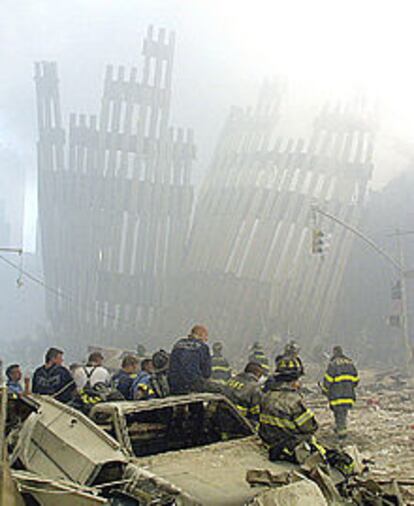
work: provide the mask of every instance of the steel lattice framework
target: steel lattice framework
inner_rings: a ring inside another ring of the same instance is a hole
[[[192,131],[174,130],[169,126],[174,35],[161,30],[155,36],[150,26],[143,45],[143,70],[141,80],[137,79],[137,68],[132,68],[127,78],[122,66],[115,71],[111,65],[107,67],[99,116],[71,115],[68,136],[63,128],[56,63],[36,63],[35,76],[37,96],[39,139],[38,146],[39,214],[46,283],[62,294],[48,293],[47,307],[48,315],[61,338],[76,337],[75,342],[137,342],[158,319],[169,296],[167,289],[180,271],[193,203],[193,191],[190,181],[192,164],[195,154]]]

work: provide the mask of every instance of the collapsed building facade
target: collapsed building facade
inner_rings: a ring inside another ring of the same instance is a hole
[[[39,214],[46,285],[54,289],[47,292],[47,312],[58,337],[68,342],[72,337],[77,342],[136,342],[140,335],[158,319],[168,294],[166,288],[179,273],[193,204],[193,195],[190,178],[194,149],[191,131],[173,130],[169,125],[174,35],[161,30],[156,35],[150,27],[143,45],[143,71],[141,80],[137,80],[137,69],[132,68],[128,78],[122,66],[115,73],[113,67],[107,67],[99,117],[71,114],[68,137],[63,126],[56,65],[52,63],[38,63],[35,68],[38,112],[39,140],[38,144]]]
[[[190,178],[195,149],[192,133],[169,128],[169,118],[174,37],[161,30],[155,39],[151,27],[143,44],[144,65],[142,79],[138,82],[135,68],[126,80],[123,66],[115,76],[112,66],[107,68],[100,117],[71,116],[68,139],[62,123],[56,64],[44,63],[35,65],[39,126],[39,212],[46,283],[54,289],[48,293],[47,311],[57,333],[64,338],[76,335],[76,341],[124,345],[176,336],[196,321],[206,322],[217,336],[239,347],[274,334],[300,336],[309,342],[330,332],[339,287],[352,246],[352,234],[332,222],[313,220],[311,206],[316,204],[351,224],[357,224],[372,170],[375,127],[372,116],[360,99],[347,106],[326,107],[315,120],[309,140],[279,138],[284,87],[279,82],[263,84],[255,110],[232,109],[219,138],[215,155],[195,206]],[[332,236],[329,255],[311,255],[311,232],[316,225]]]
[[[299,336],[305,344],[320,336],[329,335],[335,308],[336,299],[352,244],[352,233],[332,222],[312,217],[312,206],[317,205],[341,219],[354,225],[359,221],[368,183],[372,174],[375,127],[375,116],[360,98],[346,106],[326,107],[315,120],[310,139],[284,140],[278,136],[280,103],[283,99],[283,87],[278,82],[264,85],[254,110],[232,109],[221,135],[210,172],[207,177],[198,202],[186,260],[187,274],[184,306],[193,310],[199,319],[209,322],[219,336],[246,346],[254,340],[275,334],[283,338],[289,335]],[[330,240],[329,254],[319,256],[311,255],[312,229],[318,226]]]

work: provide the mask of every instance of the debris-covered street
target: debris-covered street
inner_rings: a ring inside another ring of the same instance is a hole
[[[362,459],[366,460],[370,476],[379,481],[387,482],[393,479],[401,482],[405,498],[410,504],[414,504],[414,382],[400,379],[399,374],[392,371],[383,372],[370,370],[361,372],[361,391],[354,409],[349,419],[349,437],[342,445],[356,445]],[[333,417],[323,396],[312,393],[310,404],[316,413],[320,428],[320,438],[329,445],[337,445],[338,441],[333,430]],[[394,374],[396,379],[389,378]],[[376,382],[377,377],[382,378]]]

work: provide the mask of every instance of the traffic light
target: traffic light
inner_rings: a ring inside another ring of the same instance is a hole
[[[312,254],[316,254],[321,255],[324,253],[325,246],[324,241],[325,235],[323,231],[316,228],[312,230]]]
[[[392,286],[391,291],[392,300],[401,300],[402,298],[401,281],[399,280]]]

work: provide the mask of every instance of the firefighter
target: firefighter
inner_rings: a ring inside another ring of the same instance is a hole
[[[132,398],[136,400],[147,400],[155,398],[166,398],[170,393],[167,374],[169,361],[169,354],[164,350],[159,350],[153,354],[152,359],[143,359],[141,362],[141,372],[140,372],[132,385]]]
[[[276,357],[275,360],[276,371],[281,373],[288,372],[292,370],[298,372],[301,377],[304,373],[304,369],[302,361],[299,356],[299,348],[295,341],[289,341],[285,346],[283,354]]]
[[[211,375],[211,357],[209,348],[207,344],[208,338],[208,330],[204,326],[196,325],[191,330],[190,334],[186,337],[179,339],[175,344],[171,353],[168,378],[171,391],[173,395],[186,394],[192,392],[200,392],[210,390],[208,381]]]
[[[47,352],[45,356],[45,361],[44,365],[37,368],[33,374],[32,383],[32,392],[35,394],[48,395],[52,396],[61,402],[66,403],[71,401],[76,391],[76,385],[70,372],[63,365],[63,351],[59,349],[52,347]]]
[[[131,390],[130,397],[135,400],[148,400],[156,397],[156,395],[152,385],[152,376],[154,372],[154,367],[151,359],[145,358],[141,360],[141,370],[138,374],[136,378],[133,382],[131,386]]]
[[[251,422],[254,427],[257,427],[259,419],[261,395],[260,384],[260,379],[264,374],[264,369],[259,363],[253,362],[249,362],[246,366],[243,372],[228,380],[225,389],[225,394],[235,405],[240,414],[247,418]]]
[[[335,428],[338,438],[343,439],[347,438],[347,415],[349,410],[352,409],[356,399],[355,390],[359,382],[358,371],[350,358],[344,355],[343,350],[341,346],[334,346],[332,356],[323,380],[323,390],[329,400],[330,407],[334,414],[335,422]]]
[[[152,385],[157,398],[164,398],[170,395],[170,390],[168,380],[169,358],[169,353],[162,349],[155,352],[152,357],[152,361],[154,369],[152,376]]]
[[[318,428],[318,424],[312,411],[306,407],[299,392],[300,386],[298,371],[293,370],[283,373],[276,372],[267,383],[267,390],[263,395],[260,407],[260,417],[259,434],[269,447],[269,460],[287,460],[293,462],[297,462],[294,450],[300,443],[312,441],[312,437]]]
[[[250,349],[249,358],[249,362],[255,362],[260,364],[264,370],[266,375],[270,373],[269,361],[264,352],[263,346],[257,341],[253,343]]]
[[[122,361],[121,368],[112,378],[112,383],[113,387],[117,389],[123,396],[127,400],[131,400],[131,388],[132,384],[137,377],[137,374],[139,362],[137,357],[133,355],[126,355]]]
[[[140,358],[144,358],[147,356],[147,352],[146,348],[143,344],[139,343],[138,345],[137,343],[137,356]]]
[[[223,346],[221,342],[214,342],[212,348],[213,352],[212,359],[212,369],[211,380],[216,383],[223,385],[225,385],[231,377],[231,369],[229,364],[222,354]]]

